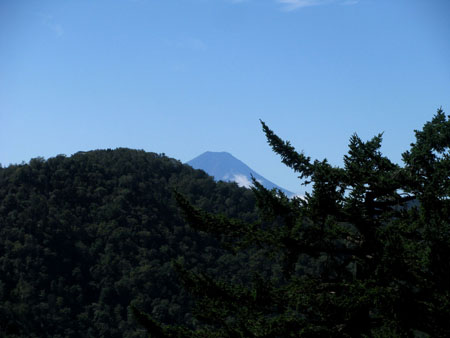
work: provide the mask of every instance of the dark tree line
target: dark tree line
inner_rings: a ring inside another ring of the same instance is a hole
[[[313,191],[304,198],[289,199],[280,192],[266,190],[256,182],[254,192],[227,183],[215,182],[203,172],[193,169],[165,156],[128,149],[81,152],[70,157],[60,156],[46,160],[37,157],[26,164],[0,168],[0,337],[144,337],[147,333],[136,324],[136,319],[155,337],[450,337],[450,118],[440,110],[416,135],[416,140],[403,155],[403,167],[393,163],[380,152],[381,134],[364,143],[357,135],[351,137],[343,168],[332,166],[326,161],[312,160],[281,139],[263,123],[263,129],[270,145]]]
[[[271,147],[281,158],[283,163],[297,172],[305,184],[312,184],[312,192],[304,198],[287,199],[281,192],[267,190],[256,182],[254,191],[261,216],[260,220],[252,222],[217,215],[195,207],[181,194],[176,198],[188,221],[198,231],[210,233],[220,240],[224,246],[235,252],[250,248],[266,253],[267,265],[279,268],[263,273],[257,269],[253,271],[251,281],[247,284],[215,276],[205,271],[191,269],[181,263],[175,264],[183,285],[196,297],[195,317],[203,324],[194,329],[183,326],[164,325],[135,307],[135,315],[153,337],[406,337],[450,337],[450,118],[440,108],[431,121],[426,123],[422,130],[415,131],[416,140],[403,155],[403,166],[395,164],[381,153],[382,134],[365,142],[355,134],[350,139],[348,154],[344,156],[344,167],[334,167],[326,161],[312,160],[304,154],[297,152],[291,144],[279,138],[266,124],[262,123],[263,130]]]
[[[156,319],[172,324],[182,324],[195,328],[197,321],[191,313],[192,297],[180,287],[172,262],[177,259],[187,266],[205,271],[214,276],[232,276],[238,280],[245,280],[241,263],[249,260],[249,254],[235,256],[219,248],[217,240],[206,234],[192,231],[180,215],[173,193],[175,189],[187,197],[190,202],[203,209],[249,220],[256,219],[255,200],[251,191],[223,182],[217,183],[203,172],[161,155],[126,149],[79,152],[71,157],[61,155],[47,160],[36,158],[25,164],[0,168],[0,337],[145,337],[145,330],[139,329],[130,311],[132,305],[149,313]]]

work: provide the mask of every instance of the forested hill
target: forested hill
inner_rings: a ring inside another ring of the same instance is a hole
[[[129,311],[130,303],[164,322],[196,325],[189,311],[191,299],[180,287],[171,261],[182,256],[187,267],[197,267],[214,275],[228,273],[233,275],[232,267],[239,271],[239,259],[219,249],[216,241],[204,234],[191,231],[180,215],[173,196],[173,188],[182,193],[194,204],[204,209],[250,220],[255,218],[254,199],[251,191],[230,183],[216,182],[204,173],[163,155],[128,149],[81,152],[69,157],[61,155],[45,160],[38,157],[23,165],[11,165],[0,170],[0,336],[16,337],[145,337],[144,333],[135,322]]]

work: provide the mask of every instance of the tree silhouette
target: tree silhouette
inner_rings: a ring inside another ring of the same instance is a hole
[[[399,337],[450,337],[450,178],[450,120],[440,108],[431,121],[425,124],[422,130],[415,131],[416,141],[403,155],[404,166],[398,166],[380,152],[382,137],[381,133],[365,143],[355,134],[350,138],[348,154],[344,156],[343,168],[333,166],[326,161],[314,161],[277,136],[265,123],[260,122],[269,144],[287,166],[293,169],[306,184],[312,184],[312,191],[303,198],[288,199],[281,191],[268,191],[254,180],[254,191],[261,216],[259,221],[250,223],[209,213],[194,207],[181,195],[177,195],[178,203],[189,223],[197,230],[215,235],[228,248],[236,254],[253,247],[264,254],[272,269],[270,275],[254,269],[249,283],[235,283],[211,276],[204,272],[186,269],[181,263],[175,263],[183,285],[196,296],[196,316],[204,325],[196,330],[150,322],[149,333],[154,337]],[[144,314],[136,310],[136,315],[143,322]]]

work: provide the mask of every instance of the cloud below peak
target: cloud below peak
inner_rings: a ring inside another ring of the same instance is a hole
[[[253,185],[253,184],[245,175],[239,174],[235,174],[232,180],[237,183],[239,187],[251,188]]]

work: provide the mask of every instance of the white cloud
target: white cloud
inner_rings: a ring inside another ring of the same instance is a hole
[[[56,22],[55,21],[52,15],[39,13],[41,14],[37,14],[41,17],[42,23],[42,24],[52,31],[57,37],[61,37],[64,33],[64,30],[61,24]]]
[[[233,181],[237,183],[239,187],[244,187],[249,188],[253,186],[253,184],[245,175],[239,174],[235,174],[233,177]]]
[[[180,47],[183,48],[187,48],[195,50],[200,50],[202,51],[207,49],[207,46],[202,40],[194,38],[187,38],[180,42]]]
[[[207,45],[202,40],[195,38],[185,38],[183,39],[174,41],[168,40],[164,40],[165,44],[168,46],[183,49],[189,49],[197,51],[204,51],[207,49]]]
[[[342,5],[353,5],[358,4],[360,0],[275,0],[279,3],[283,5],[283,9],[287,11],[291,11],[307,7],[315,6],[324,5],[332,3],[338,3]]]
[[[276,0],[280,3],[284,5],[283,9],[289,11],[302,8],[307,7],[315,6],[325,4],[330,2],[330,0]]]
[[[359,3],[359,0],[347,0],[343,2],[342,1],[342,5],[355,5]]]

